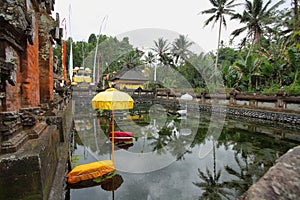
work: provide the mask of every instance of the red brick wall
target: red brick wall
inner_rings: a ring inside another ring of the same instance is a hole
[[[37,107],[42,103],[47,103],[54,99],[53,84],[53,60],[52,43],[50,33],[55,25],[55,22],[46,10],[39,10],[31,4],[28,9],[35,15],[29,15],[29,20],[34,17],[32,26],[33,30],[33,46],[26,39],[25,31],[23,36],[24,41],[18,41],[15,43],[21,46],[18,46],[4,41],[1,46],[0,51],[0,56],[4,58],[7,62],[14,58],[17,66],[16,71],[17,78],[16,85],[12,86],[7,83],[5,88],[6,94],[6,98],[4,99],[0,108],[4,111],[17,111],[21,108],[32,107]]]
[[[26,58],[25,59],[24,63],[24,67],[22,75],[22,103],[23,107],[36,107],[40,104],[39,83],[39,52],[38,54],[39,48],[38,27],[38,21],[36,17],[34,26],[35,28],[33,41],[34,39],[34,45],[27,44]]]

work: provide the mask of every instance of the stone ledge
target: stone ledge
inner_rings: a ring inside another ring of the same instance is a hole
[[[28,137],[25,131],[23,131],[21,132],[12,138],[6,141],[3,141],[1,145],[1,153],[9,153],[16,152],[28,139]]]
[[[29,133],[29,135],[28,133],[29,139],[35,139],[39,137],[43,132],[46,129],[47,125],[45,122],[41,122],[41,123],[36,124]]]
[[[268,172],[257,182],[248,189],[248,191],[243,194],[238,200],[251,200],[262,199],[266,200],[281,199],[298,199],[300,192],[300,145],[288,151],[285,155],[284,155],[278,159],[276,164],[268,170]]]

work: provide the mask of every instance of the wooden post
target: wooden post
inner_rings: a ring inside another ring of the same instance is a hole
[[[237,94],[235,90],[233,90],[230,92],[230,96],[229,103],[231,105],[235,105],[236,103],[236,96]]]
[[[205,101],[206,91],[204,89],[201,93],[201,103],[205,103]]]
[[[285,108],[284,107],[283,97],[284,95],[283,87],[282,86],[276,95],[277,97],[277,102],[275,103],[275,107],[281,109]]]

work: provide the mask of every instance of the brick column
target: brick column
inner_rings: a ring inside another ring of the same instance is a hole
[[[39,59],[40,81],[40,102],[43,103],[47,103],[54,98],[53,87],[53,74],[52,43],[51,39],[50,32],[53,28],[54,20],[46,13],[41,13],[39,21]]]
[[[40,85],[39,80],[40,78],[39,73],[40,75],[39,64],[39,40],[38,33],[39,35],[38,28],[39,24],[38,23],[38,18],[34,14],[33,26],[32,30],[35,32],[32,34],[33,40],[33,45],[32,45],[27,42],[26,56],[24,56],[22,75],[22,107],[37,107],[40,103]]]

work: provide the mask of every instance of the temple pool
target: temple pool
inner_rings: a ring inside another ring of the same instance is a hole
[[[243,121],[238,121],[222,116],[213,116],[208,114],[188,112],[186,116],[171,115],[161,105],[152,105],[142,109],[136,109],[134,113],[126,112],[115,112],[115,131],[133,132],[133,140],[116,141],[114,152],[114,161],[117,171],[116,175],[101,184],[87,185],[81,188],[69,189],[65,199],[77,200],[88,199],[88,200],[99,199],[153,200],[160,199],[169,200],[180,199],[235,199],[242,194],[254,183],[274,164],[277,159],[291,148],[300,144],[296,131],[256,125]],[[111,142],[108,134],[111,129],[109,113],[102,113],[97,115],[91,109],[83,109],[75,115],[75,127],[72,150],[73,166],[103,160],[111,159]],[[131,113],[135,117],[128,117]]]

